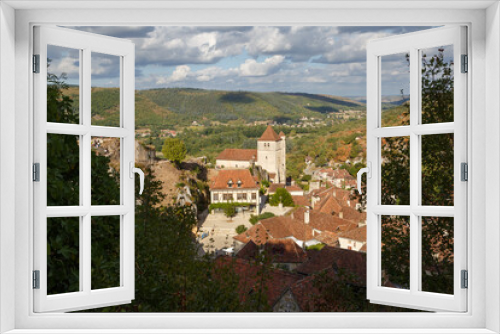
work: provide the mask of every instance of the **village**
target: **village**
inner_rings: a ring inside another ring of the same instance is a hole
[[[328,167],[314,167],[309,157],[305,157],[307,167],[304,172],[310,174],[309,189],[305,190],[294,180],[286,176],[286,137],[283,132],[277,133],[269,124],[257,142],[257,149],[226,148],[217,156],[214,168],[208,169],[209,209],[199,212],[191,189],[186,185],[177,187],[172,199],[176,205],[189,206],[197,213],[198,223],[193,233],[194,240],[198,245],[199,257],[208,254],[221,266],[231,266],[237,275],[250,282],[256,279],[256,264],[263,255],[268,256],[272,267],[268,273],[269,277],[266,282],[269,307],[276,311],[296,312],[313,310],[314,281],[321,273],[335,277],[339,271],[350,273],[351,277],[350,284],[360,289],[366,288],[366,208],[363,200],[355,191],[357,183],[354,177],[344,169]],[[136,142],[136,161],[155,161],[155,170],[160,176],[168,161],[155,159],[154,151]],[[114,160],[116,142],[98,141],[95,149]],[[250,293],[252,283],[245,287],[240,287],[241,299]],[[163,180],[163,188],[168,187],[168,180]],[[384,286],[393,286],[387,278]]]
[[[238,275],[250,278],[255,270],[254,263],[263,253],[270,257],[273,268],[269,273],[270,278],[267,282],[267,296],[269,305],[273,310],[290,312],[309,311],[315,306],[310,303],[314,294],[313,284],[316,274],[323,272],[335,276],[340,269],[355,276],[353,284],[364,289],[366,274],[366,212],[362,201],[354,192],[356,181],[345,169],[317,168],[312,173],[309,191],[305,191],[286,175],[286,137],[282,132],[278,134],[269,125],[258,141],[257,149],[226,149],[218,155],[215,168],[209,181],[211,208],[210,213],[200,220],[197,235],[201,254],[208,252],[213,254],[221,265],[234,264]],[[223,209],[229,206],[234,207],[234,213],[227,215]]]

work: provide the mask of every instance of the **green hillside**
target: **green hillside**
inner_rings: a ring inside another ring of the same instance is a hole
[[[296,93],[281,93],[277,92],[265,93],[237,91],[224,91],[178,88],[167,88],[136,91],[136,126],[140,127],[154,125],[161,125],[165,127],[188,126],[194,121],[200,124],[243,124],[258,121],[275,121],[281,123],[297,123],[302,116],[324,119],[328,114],[348,110],[365,110],[365,104],[337,96]],[[100,125],[116,125],[119,108],[119,92],[117,88],[92,88],[92,110],[93,124]],[[66,94],[73,98],[76,107],[79,102],[77,87],[70,87]]]

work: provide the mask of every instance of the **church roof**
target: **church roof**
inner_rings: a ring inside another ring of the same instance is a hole
[[[277,133],[276,133],[270,125],[268,125],[268,126],[262,135],[259,139],[259,141],[279,141],[281,140]]]
[[[285,135],[283,131],[280,131],[279,136],[280,138],[285,137]]]
[[[223,151],[217,156],[216,160],[242,161],[246,161],[248,162],[252,160],[256,160],[257,156],[257,150],[253,149],[230,149],[228,148]]]

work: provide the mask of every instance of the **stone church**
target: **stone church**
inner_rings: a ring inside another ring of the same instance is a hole
[[[259,166],[267,172],[271,182],[276,183],[286,183],[286,138],[283,132],[278,135],[270,125],[269,125],[258,140],[257,146],[257,150],[247,149],[226,149],[217,156],[216,161],[216,168],[221,169],[237,169],[248,168],[254,166]]]

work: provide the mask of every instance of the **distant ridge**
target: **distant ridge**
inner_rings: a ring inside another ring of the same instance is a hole
[[[136,90],[136,126],[160,125],[165,126],[189,126],[194,120],[200,125],[204,122],[225,124],[234,123],[245,124],[257,122],[296,122],[303,117],[320,119],[325,118],[327,114],[350,110],[365,110],[365,104],[348,98],[331,95],[302,93],[231,91],[196,89],[188,88],[165,88],[161,89]],[[118,88],[92,88],[92,115],[95,125],[109,125],[116,122],[119,115],[118,96]],[[76,87],[69,87],[67,91],[78,105],[78,91]]]

